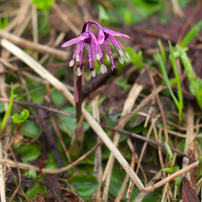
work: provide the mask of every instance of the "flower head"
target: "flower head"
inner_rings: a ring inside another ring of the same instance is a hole
[[[112,66],[112,70],[116,69],[115,65],[114,64],[113,57],[110,49],[109,44],[107,40],[113,45],[119,57],[119,61],[122,65],[124,62],[124,61],[122,57],[124,51],[125,57],[129,59],[129,55],[128,54],[124,49],[120,43],[115,37],[115,36],[119,36],[119,37],[123,36],[127,38],[131,38],[129,36],[124,34],[113,31],[105,27],[101,28],[100,28],[97,34],[98,41],[101,46],[103,43],[106,51],[106,58],[107,60],[111,60]]]
[[[129,55],[125,51],[120,43],[114,36],[123,36],[129,38],[131,38],[129,36],[116,32],[113,31],[105,27],[103,27],[98,23],[94,21],[86,21],[83,26],[81,34],[77,37],[66,42],[62,45],[62,47],[66,47],[71,45],[77,43],[76,49],[74,52],[72,59],[69,64],[70,67],[74,65],[75,61],[80,63],[77,70],[77,74],[79,77],[82,73],[81,68],[83,51],[85,44],[87,44],[89,55],[89,68],[92,72],[93,78],[96,74],[96,72],[95,72],[93,60],[95,61],[98,60],[100,64],[100,72],[104,74],[105,73],[107,72],[107,68],[104,64],[103,53],[103,45],[104,45],[106,52],[106,58],[107,60],[111,60],[112,66],[112,70],[116,69],[115,65],[114,64],[113,58],[109,45],[108,41],[113,45],[118,54],[119,58],[119,62],[123,65],[124,61],[122,57],[124,51],[126,58],[129,58]],[[97,34],[97,39],[95,36],[92,32],[89,32],[89,28],[91,24],[95,24],[99,29],[98,33]]]

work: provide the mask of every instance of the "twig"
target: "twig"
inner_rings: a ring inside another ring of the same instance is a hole
[[[92,200],[97,202],[101,202],[101,194],[102,176],[102,155],[101,146],[98,146],[95,152],[94,169],[94,176],[97,178],[98,182],[98,187],[92,196]],[[99,111],[98,102],[99,96],[96,96],[95,99],[92,100],[92,108],[93,116],[100,124],[100,115]],[[98,141],[99,143],[100,139],[97,135],[96,140],[97,143]]]
[[[25,164],[21,163],[18,162],[18,166],[19,168],[24,170],[28,170],[35,167],[36,171],[39,171],[43,173],[50,174],[59,174],[65,172],[70,169],[74,167],[84,160],[86,158],[95,151],[95,149],[103,143],[101,140],[99,143],[98,143],[91,149],[86,153],[79,158],[77,160],[65,167],[58,169],[50,170],[52,169],[41,169],[35,166]],[[8,159],[4,159],[0,158],[0,164],[10,167],[14,167],[16,168],[17,166],[15,161]]]
[[[16,104],[18,104],[31,107],[35,108],[42,109],[56,113],[64,115],[71,117],[76,118],[76,115],[63,111],[57,109],[42,105],[35,104],[27,102],[14,100],[13,102]],[[0,97],[0,101],[7,102],[11,101],[9,100],[11,99],[3,98]]]
[[[185,173],[190,170],[199,166],[199,161],[197,161],[193,163],[178,171],[169,176],[157,183],[152,186],[146,187],[145,190],[146,191],[150,192],[153,191],[158,188],[162,186],[168,182],[172,180],[180,175],[183,175],[181,174]]]
[[[0,190],[1,198],[1,202],[6,202],[6,201],[5,192],[6,194],[5,190],[5,186],[4,173],[4,166],[2,165],[0,165]],[[1,140],[0,141],[0,158],[3,158],[3,146]]]
[[[134,104],[136,100],[143,88],[143,85],[135,83],[131,89],[127,99],[126,100],[124,104],[124,105],[121,117],[123,117],[129,113],[130,113]],[[103,182],[107,174],[107,178],[106,180],[104,189],[103,194],[102,201],[107,201],[108,197],[108,193],[109,185],[111,177],[113,166],[115,158],[113,154],[114,153],[111,153],[107,164],[105,170],[103,177]],[[120,133],[116,132],[114,136],[114,138],[113,142],[115,146],[117,146],[119,141],[120,135]],[[123,128],[127,122],[122,122],[122,124],[120,128],[118,129],[123,129]]]
[[[6,39],[15,44],[24,48],[30,49],[34,51],[36,51],[43,54],[47,53],[54,56],[59,59],[66,60],[68,59],[69,53],[66,51],[62,51],[54,48],[48,47],[50,46],[43,45],[29,41],[17,36],[6,31],[0,29],[0,35],[1,37]]]
[[[169,146],[169,142],[167,128],[165,116],[162,106],[161,102],[160,101],[158,93],[156,93],[156,98],[161,114],[163,123],[163,127],[166,140],[166,141]],[[146,64],[143,65],[146,67],[146,68],[150,78],[154,91],[155,91],[157,90],[154,79],[149,69],[149,66]]]
[[[101,123],[100,125],[104,128],[110,129],[111,130],[116,131],[120,133],[125,134],[138,139],[142,140],[155,145],[159,146],[163,148],[165,148],[165,145],[154,140],[146,138],[146,137],[133,133],[128,132],[123,130],[114,128],[109,126],[107,126]],[[179,151],[179,150],[176,149],[171,147],[171,150],[174,152],[179,154],[180,155],[188,158],[194,160],[192,157],[190,157],[184,153]]]
[[[75,26],[68,18],[64,13],[59,7],[56,3],[53,3],[52,7],[54,8],[52,9],[56,9],[55,10],[62,19],[69,27],[75,34],[75,35],[79,35],[80,34],[80,30],[77,29],[79,28],[75,27]]]

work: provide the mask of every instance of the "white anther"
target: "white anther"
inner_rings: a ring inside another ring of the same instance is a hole
[[[122,64],[124,64],[124,61],[122,57],[119,58],[119,63]]]
[[[69,64],[69,65],[71,68],[74,64],[74,60],[72,59]]]
[[[103,64],[101,64],[100,68],[100,72],[103,74],[107,72],[107,67]]]
[[[82,74],[82,72],[80,68],[78,68],[76,74],[79,76],[83,75]]]
[[[97,60],[101,60],[99,59],[101,58],[99,54],[97,52],[96,56]]]
[[[80,61],[80,57],[78,53],[76,56],[76,61],[79,62]]]
[[[130,59],[130,57],[128,53],[126,52],[125,51],[125,55],[127,59]]]
[[[120,50],[118,50],[121,57],[123,56],[123,51],[119,49]]]
[[[106,60],[109,61],[110,61],[110,57],[106,54]]]
[[[95,77],[96,75],[96,73],[95,68],[92,72],[92,76]]]

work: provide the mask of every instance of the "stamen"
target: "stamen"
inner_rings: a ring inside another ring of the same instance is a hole
[[[105,65],[103,64],[101,64],[100,68],[100,72],[103,74],[107,72],[107,69]]]
[[[113,65],[111,68],[112,71],[116,69],[115,65],[114,67]]]
[[[76,61],[79,62],[80,61],[80,57],[78,53],[76,56]]]
[[[124,61],[122,57],[119,58],[119,63],[122,64],[124,64]]]
[[[97,60],[101,60],[99,59],[101,58],[98,52],[96,55]]]
[[[78,68],[76,74],[79,76],[83,75],[82,74],[82,72],[80,68]]]
[[[125,55],[127,59],[130,59],[130,57],[128,53],[126,52],[125,51]]]
[[[121,57],[123,57],[123,51],[119,49],[120,50],[118,50]]]
[[[96,73],[95,68],[92,72],[92,76],[95,77],[96,75]]]
[[[106,54],[106,60],[109,61],[110,61],[110,57]]]
[[[69,65],[71,68],[74,64],[74,60],[72,59],[69,64]]]

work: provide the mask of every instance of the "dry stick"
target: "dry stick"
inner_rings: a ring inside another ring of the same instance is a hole
[[[161,92],[163,89],[167,89],[167,86],[160,85],[162,86],[158,86],[157,90],[154,92],[153,92],[149,95],[143,100],[141,102],[130,114],[126,115],[120,119],[118,124],[115,128],[119,129],[123,125],[127,122],[145,106],[149,101],[153,99],[153,98],[156,94],[157,93]]]
[[[31,74],[25,71],[22,71],[22,75],[23,74],[29,78],[31,78],[31,79],[36,81],[39,82],[46,84],[48,81],[45,80],[38,77],[34,76]],[[20,69],[15,67],[15,66],[9,63],[5,60],[2,58],[0,58],[0,62],[1,62],[7,67],[17,72],[21,71],[21,67]],[[68,85],[64,85],[71,91],[73,91],[73,87]],[[29,68],[29,70],[33,71],[32,70],[32,69]],[[65,63],[64,64],[65,66]]]
[[[122,117],[123,117],[129,113],[130,113],[131,110],[136,99],[143,87],[143,86],[136,83],[135,83],[133,87],[131,89],[127,99],[125,102],[122,113]],[[108,162],[106,166],[105,171],[103,175],[103,181],[105,180],[107,173],[112,164],[111,162],[113,158],[113,156],[111,153],[108,161]],[[115,132],[114,141],[114,145],[117,146],[118,144],[119,139],[120,135],[118,132],[116,134]],[[127,121],[120,126],[122,127],[118,127],[118,126],[115,128],[122,129],[123,129],[125,125],[125,124]],[[133,99],[134,97],[134,101]]]
[[[200,0],[198,0],[197,5],[195,9],[193,14],[191,15],[183,26],[179,35],[178,40],[178,44],[180,44],[185,34],[185,33],[190,25],[193,21],[196,16],[201,10],[202,5],[202,1]]]
[[[20,46],[24,48],[30,49],[34,51],[36,51],[43,54],[47,53],[52,55],[59,59],[66,60],[68,59],[69,55],[69,53],[65,51],[62,51],[54,48],[48,47],[50,46],[43,45],[29,41],[15,35],[1,29],[0,30],[0,37],[4,38],[10,41],[18,46]]]
[[[166,142],[169,146],[169,142],[167,128],[165,116],[162,106],[161,102],[160,101],[158,93],[156,94],[156,98],[161,114],[163,123],[163,127],[166,140]],[[149,75],[150,79],[151,80],[154,91],[156,91],[157,88],[156,87],[155,82],[150,70],[149,71],[149,66],[146,64],[143,65],[146,67],[146,68]]]
[[[61,32],[55,41],[53,45],[53,47],[57,47],[61,42],[65,36],[67,34],[65,32]],[[45,54],[40,60],[39,63],[42,64],[44,63],[49,56],[49,54]]]
[[[104,128],[106,128],[111,130],[116,131],[120,133],[125,134],[130,136],[144,141],[155,145],[159,146],[163,148],[165,148],[165,145],[164,144],[151,139],[149,139],[143,136],[133,133],[128,132],[123,130],[118,129],[108,126],[107,126],[103,124],[99,124]],[[172,151],[180,155],[188,158],[189,159],[195,160],[184,153],[172,147],[170,147]]]
[[[184,14],[179,5],[177,0],[171,0],[173,8],[174,14],[182,18],[184,17]]]
[[[17,167],[18,176],[19,178],[19,182],[17,187],[13,193],[9,200],[9,202],[12,202],[15,197],[15,196],[20,188],[21,184],[21,176],[20,169],[19,169],[17,161],[12,149],[10,145],[9,144],[9,148],[12,154],[12,158],[13,157]]]
[[[124,105],[121,117],[125,116],[126,115],[131,112],[133,106],[136,100],[143,88],[143,86],[139,84],[135,83],[131,89],[129,93],[128,97],[125,102]],[[115,159],[113,153],[111,153],[107,164],[105,170],[103,178],[103,182],[107,174],[107,180],[106,178],[105,186],[103,192],[102,201],[107,201],[108,199],[108,191],[111,177],[114,161]],[[120,138],[120,133],[116,132],[114,136],[114,140],[113,141],[114,145],[117,146]],[[122,127],[118,129],[123,129],[124,125],[125,127],[126,121],[123,125],[122,123]]]
[[[37,10],[35,5],[33,3],[32,8],[32,13],[31,11],[32,15],[32,20],[33,34],[33,41],[34,43],[38,43],[38,23]],[[38,52],[34,53],[34,56],[35,60],[38,60],[38,53],[36,53]]]
[[[123,182],[118,194],[115,200],[115,202],[120,202],[121,200],[127,185],[129,178],[130,180],[129,175],[126,175]],[[130,148],[132,153],[131,164],[131,166],[134,170],[135,164],[135,146],[131,143],[133,142],[130,142],[130,140],[128,137],[129,143],[130,144],[132,144],[131,147],[133,148]],[[132,193],[132,188],[131,191]],[[127,195],[126,198],[127,200]],[[130,185],[129,186],[130,188]]]
[[[70,156],[65,145],[63,140],[62,135],[57,125],[53,116],[51,116],[51,120],[53,125],[53,127],[57,135],[58,139],[59,139],[65,153],[68,160],[68,163],[72,163],[71,157]]]
[[[30,10],[29,9],[31,2],[30,0],[26,1],[21,1],[22,4],[20,9],[18,10],[18,14],[9,24],[5,29],[6,31],[10,31],[11,30],[15,28],[13,27],[20,25],[24,19],[24,17],[23,16],[28,14],[26,13]]]
[[[68,113],[69,112],[62,111],[57,109],[42,105],[39,105],[27,102],[22,101],[18,101],[14,100],[13,102],[16,104],[18,104],[28,106],[30,107],[42,109],[56,113],[57,113],[71,117],[76,118],[76,115]],[[4,98],[0,98],[0,101],[7,102],[11,101],[9,100],[11,99]]]
[[[4,172],[4,166],[2,165],[0,165],[0,190],[1,198],[1,202],[6,202],[5,191],[5,187]],[[0,142],[0,158],[3,158],[3,147],[1,139]]]
[[[75,107],[75,104],[73,96],[64,85],[38,63],[32,58],[24,52],[19,48],[7,40],[5,39],[0,40],[1,44],[1,45],[12,53],[26,63],[36,72],[43,78],[47,80],[58,90],[63,93],[64,96],[68,99],[71,104]],[[121,165],[130,176],[140,190],[144,190],[144,187],[142,183],[138,177],[125,159],[120,152],[114,145],[111,141],[110,139],[100,126],[87,111],[83,108],[82,107],[82,111],[84,116],[86,120],[89,124],[102,140],[105,144],[112,152]],[[130,116],[128,116],[124,119],[126,119]]]
[[[71,21],[71,20],[68,19],[68,18],[64,13],[59,7],[56,3],[53,3],[52,7],[54,8],[52,9],[56,9],[55,10],[62,19],[67,25],[75,34],[75,35],[79,35],[80,34],[80,30],[76,27],[75,26]]]
[[[137,196],[133,202],[140,202],[150,193],[148,192],[140,192],[138,196]],[[156,179],[159,179],[161,175],[162,170],[161,172],[161,170],[157,172],[157,173],[146,186],[147,188],[147,186],[151,186],[155,183]]]
[[[92,197],[92,201],[101,202],[101,194],[102,176],[102,155],[101,146],[98,146],[95,152],[94,169],[94,176],[97,178],[98,182],[98,187],[94,193],[93,193]],[[100,124],[100,116],[98,102],[99,96],[96,96],[92,101],[92,108],[93,116]],[[100,140],[100,139],[97,135],[97,139],[96,142],[99,142]]]
[[[142,159],[146,148],[148,143],[146,142],[148,141],[146,141],[143,146],[142,149],[138,162],[138,166],[137,167],[136,172],[138,175],[138,173]],[[148,140],[150,136],[153,128],[156,123],[156,122],[160,116],[160,114],[154,119],[152,119],[152,123],[150,127],[146,136],[146,137]]]
[[[158,188],[162,186],[168,182],[172,180],[180,175],[183,175],[181,174],[185,173],[190,170],[199,166],[199,161],[197,161],[193,163],[178,171],[169,176],[157,183],[152,186],[146,187],[145,186],[145,191],[151,192],[152,191],[153,191]]]
[[[194,112],[192,104],[189,101],[187,108],[187,132],[186,134],[187,136],[185,140],[185,149],[184,151],[187,155],[189,150],[193,151],[195,147],[193,139],[194,135]],[[191,173],[193,174],[196,172],[193,170],[189,172],[188,172],[183,175],[183,179],[185,176],[190,183],[190,185],[193,185],[190,187],[190,191],[192,191],[196,193],[196,184],[195,179],[191,179]],[[189,163],[188,159],[183,158],[182,164],[182,168],[186,167]],[[184,180],[182,180],[182,191],[185,188],[186,191],[186,183],[185,185]],[[186,193],[182,195],[182,200],[185,201],[186,199]]]
[[[32,168],[36,169],[36,171],[39,171],[43,173],[50,174],[59,174],[65,172],[70,169],[71,169],[77,165],[81,162],[91,154],[95,151],[95,149],[103,143],[101,140],[100,142],[95,145],[95,146],[82,156],[72,163],[65,167],[58,169],[50,170],[52,169],[41,169],[35,166],[25,164],[21,163],[18,162],[18,165],[17,165],[15,161],[8,159],[4,159],[0,158],[0,164],[4,165],[8,167],[14,167],[16,168],[18,166],[19,168],[24,170],[28,170]]]

